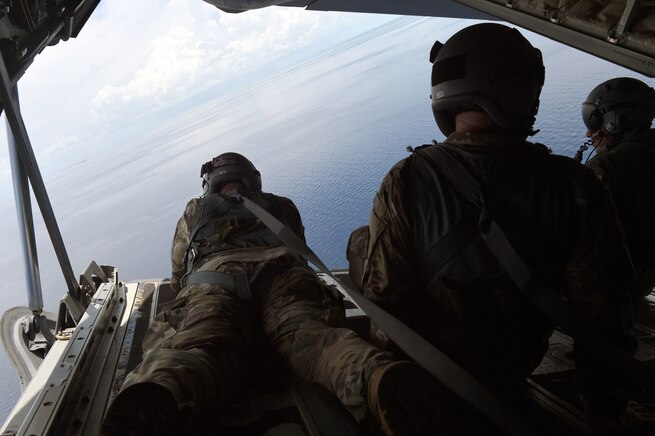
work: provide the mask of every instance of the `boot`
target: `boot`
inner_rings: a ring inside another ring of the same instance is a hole
[[[147,382],[134,384],[121,391],[111,404],[104,417],[100,431],[100,436],[138,436],[142,435],[163,436],[185,434],[189,428],[188,415],[179,410],[175,398],[169,390],[158,384]]]
[[[368,397],[369,409],[384,433],[388,436],[448,436],[452,435],[461,436],[497,436],[505,434],[478,412],[474,410],[417,364],[410,361],[399,361],[378,367],[371,373],[368,383]]]
[[[371,412],[382,430],[386,435],[403,436],[411,436],[459,434],[453,426],[451,411],[447,404],[452,395],[425,370],[413,362],[407,361],[398,361],[376,368],[370,375],[368,385],[368,401]]]

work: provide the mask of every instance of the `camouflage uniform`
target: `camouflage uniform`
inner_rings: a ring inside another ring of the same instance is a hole
[[[428,253],[459,222],[472,214],[468,202],[449,186],[443,175],[425,166],[417,153],[431,153],[429,145],[396,164],[384,180],[375,198],[370,220],[368,240],[363,239],[360,228],[351,239],[349,258],[364,265],[351,265],[351,273],[360,275],[364,295],[388,310],[429,339],[470,372],[491,386],[520,381],[530,374],[543,358],[554,325],[523,297],[479,236],[433,274]],[[535,274],[560,289],[562,297],[577,314],[628,348],[635,344],[624,328],[629,319],[622,286],[632,275],[630,263],[601,186],[591,172],[570,159],[549,154],[545,147],[526,143],[520,138],[507,134],[455,133],[447,138],[446,143],[455,145],[453,152],[470,170],[500,203],[497,219],[515,248],[529,264]],[[496,181],[508,176],[512,192],[494,192]],[[586,359],[579,359],[579,366],[590,367]]]
[[[179,409],[186,411],[190,420],[200,414],[202,405],[219,405],[239,389],[252,364],[262,329],[266,341],[303,381],[317,385],[335,394],[359,421],[367,415],[367,384],[369,375],[375,368],[391,361],[389,353],[382,352],[360,338],[351,330],[344,328],[345,316],[343,302],[337,290],[322,283],[302,258],[283,245],[235,249],[214,253],[199,261],[192,271],[217,271],[235,275],[246,273],[251,280],[252,299],[245,299],[217,284],[191,284],[180,289],[181,274],[199,199],[191,199],[178,223],[172,246],[173,275],[171,284],[179,293],[176,299],[166,305],[151,324],[143,343],[144,354],[142,363],[128,375],[122,389],[142,382],[153,382],[164,386],[173,393]],[[268,230],[254,218],[246,222],[233,222],[221,229],[215,229],[217,237],[227,241],[245,231]],[[304,240],[304,230],[298,211],[290,199],[276,197],[283,211],[281,219]]]
[[[650,293],[655,285],[655,228],[652,223],[655,219],[655,157],[655,130],[647,130],[638,133],[608,146],[606,151],[601,152],[587,163],[594,171],[611,193],[624,229],[626,240],[636,272],[636,279],[633,291],[634,296],[642,296]]]

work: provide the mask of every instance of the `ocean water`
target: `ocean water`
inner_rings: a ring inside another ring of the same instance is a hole
[[[308,242],[329,267],[346,268],[345,248],[349,232],[367,222],[373,195],[390,166],[407,155],[406,147],[442,139],[430,110],[428,53],[435,39],[443,40],[472,22],[434,19],[399,18],[259,80],[244,83],[228,91],[224,88],[206,91],[161,112],[151,113],[120,130],[103,135],[98,152],[57,172],[46,173],[45,181],[74,270],[79,273],[90,260],[117,266],[121,280],[170,276],[170,244],[176,222],[189,198],[201,194],[199,172],[201,164],[224,151],[237,151],[249,157],[262,172],[264,190],[291,198],[297,204],[304,221]],[[543,131],[532,139],[549,145],[555,153],[572,156],[585,139],[579,104],[596,84],[616,76],[641,77],[624,69],[532,34],[528,36],[532,43],[543,51],[547,73],[536,127]],[[4,282],[0,310],[26,303],[21,255],[18,243],[13,198],[4,198],[0,218],[0,271]],[[37,221],[37,238],[46,310],[54,310],[66,289],[42,222]],[[4,354],[0,352],[0,422],[6,418],[20,393],[18,378]]]

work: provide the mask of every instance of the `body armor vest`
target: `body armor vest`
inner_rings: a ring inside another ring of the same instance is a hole
[[[420,275],[419,281],[423,286],[422,306],[426,336],[474,373],[486,372],[497,374],[505,370],[514,374],[521,373],[530,356],[541,356],[551,327],[550,322],[523,298],[481,236],[478,224],[481,211],[450,186],[451,181],[437,168],[445,163],[439,161],[437,145],[420,148],[414,152],[409,176],[409,185],[413,238]],[[491,185],[489,180],[483,180],[484,198],[505,201],[505,191],[512,191],[511,182],[521,179],[494,176],[500,183]],[[497,337],[503,337],[503,344],[496,349],[508,359],[491,360],[485,369],[478,368],[475,353],[471,354],[471,344],[475,344],[482,355],[493,355],[494,351],[488,348],[497,343]],[[498,211],[499,221],[507,224],[508,233],[512,233],[515,222],[502,211]],[[458,153],[457,159],[468,159],[463,155]],[[527,242],[520,247],[525,248],[532,243]],[[510,368],[512,360],[518,368]]]
[[[474,206],[451,186],[451,182],[437,167],[447,164],[439,159],[438,146],[454,149],[451,144],[422,146],[414,151],[409,179],[411,199],[413,237],[423,282],[429,294],[442,275],[455,274],[461,281],[472,283],[468,275],[482,278],[484,283],[503,278],[505,274],[499,264],[482,239],[477,228],[481,210]],[[491,200],[492,205],[502,205],[516,195],[516,183],[525,183],[525,176],[543,164],[542,160],[534,157],[548,152],[541,145],[526,143],[512,153],[517,154],[513,159],[522,165],[511,164],[511,175],[507,169],[481,170],[478,175],[484,192],[473,194]],[[512,228],[524,227],[523,218],[518,218],[516,211],[502,209],[493,211],[506,226],[506,231],[512,232]],[[538,236],[534,235],[530,241],[520,241],[529,251],[537,251],[544,241],[537,241]],[[458,160],[466,161],[466,155],[454,152]],[[526,192],[519,192],[518,197],[530,197]],[[458,260],[465,263],[458,268]],[[521,202],[528,201],[520,198]]]
[[[249,211],[235,200],[218,194],[210,194],[198,200],[195,218],[190,235],[190,244],[186,254],[186,270],[187,274],[191,273],[196,265],[212,254],[220,252],[259,247],[264,248],[283,245],[281,241]],[[249,193],[248,197],[275,216],[284,221],[284,214],[275,195],[266,193]]]
[[[609,188],[614,200],[636,271],[637,279],[633,293],[638,298],[650,293],[655,285],[655,228],[652,221],[655,216],[655,130],[649,130],[632,136],[619,142],[607,146],[607,151],[594,157],[588,164],[596,173],[600,169],[603,181]]]
[[[453,189],[447,189],[449,182],[444,176],[435,171],[427,159],[434,159],[438,165],[438,154],[432,152],[438,145],[417,149],[413,156],[410,175],[412,222],[417,258],[421,273],[421,281],[425,284],[428,295],[432,293],[439,278],[463,251],[485,251],[485,246],[477,232],[477,222],[480,212],[473,207]],[[473,228],[459,235],[457,233],[458,227]],[[471,223],[473,226],[457,226],[461,223]],[[481,273],[482,264],[479,262],[477,270]]]

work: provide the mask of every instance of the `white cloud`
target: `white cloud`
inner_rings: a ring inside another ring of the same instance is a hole
[[[103,85],[93,99],[93,110],[98,111],[120,104],[159,103],[182,96],[189,92],[198,92],[208,86],[222,82],[262,65],[294,49],[310,44],[356,20],[342,14],[314,13],[292,8],[277,8],[257,10],[235,15],[219,14],[218,10],[211,10],[199,20],[183,8],[186,4],[175,1],[168,4],[181,19],[152,42],[143,65],[136,69],[130,78],[122,83],[115,81]]]
[[[297,49],[310,45],[331,44],[333,40],[347,34],[356,34],[389,18],[350,14],[305,11],[299,8],[270,8],[238,14],[227,14],[200,0],[113,0],[101,3],[78,37],[46,49],[35,61],[19,84],[23,114],[37,154],[48,152],[56,165],[60,159],[65,165],[67,153],[60,153],[77,145],[79,152],[86,155],[108,137],[101,133],[115,131],[142,113],[152,111],[181,97],[200,93],[207,88],[258,68]],[[74,136],[86,139],[75,142],[57,138],[70,138]]]
[[[93,107],[97,109],[107,105],[112,105],[118,103],[128,103],[134,99],[152,98],[156,100],[161,97],[179,93],[185,90],[185,85],[195,82],[196,75],[202,65],[203,51],[199,49],[195,34],[188,29],[176,26],[170,29],[167,35],[161,37],[154,41],[152,51],[145,66],[135,72],[133,76],[126,84],[118,85],[106,84],[100,89],[93,100]]]
[[[81,140],[78,136],[72,135],[74,136],[60,137],[61,136],[56,137],[54,143],[46,148],[44,151],[44,156],[48,156],[58,151],[69,149],[73,148],[81,144]]]

